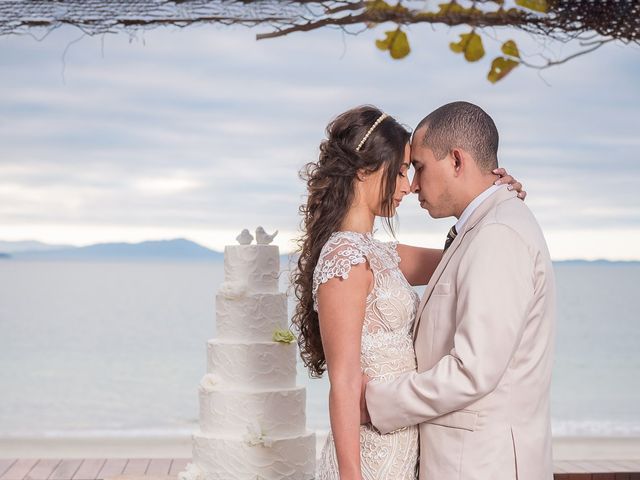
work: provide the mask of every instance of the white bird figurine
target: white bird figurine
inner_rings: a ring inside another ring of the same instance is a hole
[[[256,229],[256,240],[257,244],[262,244],[267,245],[271,243],[278,233],[277,229],[273,234],[267,234],[265,230],[264,230],[262,226],[258,226]]]
[[[254,238],[251,234],[248,229],[244,228],[242,231],[236,238],[239,244],[244,245],[250,245]]]

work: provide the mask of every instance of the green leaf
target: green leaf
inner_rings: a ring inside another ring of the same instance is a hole
[[[515,68],[519,65],[519,62],[512,59],[507,58],[503,57],[498,57],[493,60],[490,71],[487,76],[488,80],[492,83],[495,83],[503,78]]]
[[[273,341],[283,343],[293,343],[296,339],[294,334],[290,330],[282,329],[275,329],[273,336]]]
[[[460,13],[464,12],[465,9],[455,1],[453,1],[449,3],[444,3],[438,4],[439,9],[439,13],[443,14],[444,13]]]
[[[383,51],[389,51],[391,57],[395,59],[401,59],[407,56],[410,52],[410,47],[406,33],[399,29],[385,32],[385,38],[381,40],[376,40],[376,47]]]
[[[376,40],[375,44],[377,48],[383,51],[385,51],[389,49],[389,37],[388,32],[385,32],[386,38],[382,40]]]
[[[399,2],[393,6],[383,0],[374,0],[367,2],[367,8],[370,11],[389,12],[404,13],[408,11],[408,9],[402,6]]]
[[[515,3],[518,5],[528,9],[543,13],[546,13],[548,9],[548,4],[546,0],[515,0]]]
[[[370,10],[386,10],[391,8],[391,7],[386,1],[382,0],[372,0],[374,1],[367,2],[367,8]]]
[[[467,8],[461,5],[454,0],[449,3],[444,3],[438,4],[439,8],[437,12],[438,15],[457,14],[482,14],[482,11],[474,7],[469,7]]]
[[[473,31],[469,33],[460,35],[461,39],[458,43],[451,42],[450,45],[451,50],[457,53],[464,53],[465,59],[470,62],[474,62],[479,60],[486,54],[483,46],[481,37]]]
[[[516,57],[518,58],[520,57],[518,48],[516,44],[513,40],[508,40],[502,45],[501,49],[504,54],[512,57]]]

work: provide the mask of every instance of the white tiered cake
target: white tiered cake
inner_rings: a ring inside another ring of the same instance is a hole
[[[199,389],[200,414],[199,429],[193,436],[193,460],[180,475],[181,480],[283,479],[304,480],[313,479],[315,466],[315,433],[306,430],[305,387],[296,386],[296,346],[294,337],[287,329],[287,294],[278,292],[278,280],[280,264],[278,247],[267,244],[273,239],[259,227],[256,233],[258,245],[251,245],[252,236],[246,230],[238,237],[239,245],[225,247],[224,265],[225,279],[216,297],[216,338],[207,342],[207,374],[203,377]]]

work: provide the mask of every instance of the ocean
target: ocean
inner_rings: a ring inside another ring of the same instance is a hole
[[[61,436],[184,435],[196,429],[198,413],[197,386],[206,368],[206,340],[215,336],[215,293],[223,279],[222,262],[110,262],[0,261],[0,437],[24,436]],[[640,283],[640,264],[582,264],[558,263],[556,269],[559,299],[556,356],[552,395],[553,433],[558,436],[640,436],[640,323],[638,319],[638,287]],[[307,386],[308,427],[321,431],[329,428],[327,403],[328,379],[310,379],[302,365],[298,364],[298,383]],[[281,284],[286,288],[286,273]]]

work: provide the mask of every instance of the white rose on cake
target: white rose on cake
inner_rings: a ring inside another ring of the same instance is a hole
[[[217,376],[210,373],[206,373],[202,378],[200,382],[200,388],[207,392],[211,392],[215,390],[215,386],[218,384],[219,380]]]
[[[189,463],[186,467],[186,469],[178,474],[178,480],[204,480],[204,476],[202,471],[197,465],[193,463]]]
[[[261,445],[268,448],[272,447],[273,442],[271,438],[264,433],[258,421],[254,421],[249,425],[247,427],[247,433],[244,437],[244,441],[248,444],[252,446]]]
[[[222,283],[219,289],[219,293],[223,296],[230,299],[237,299],[242,297],[246,295],[247,290],[247,286],[245,282],[239,281],[227,281]]]

